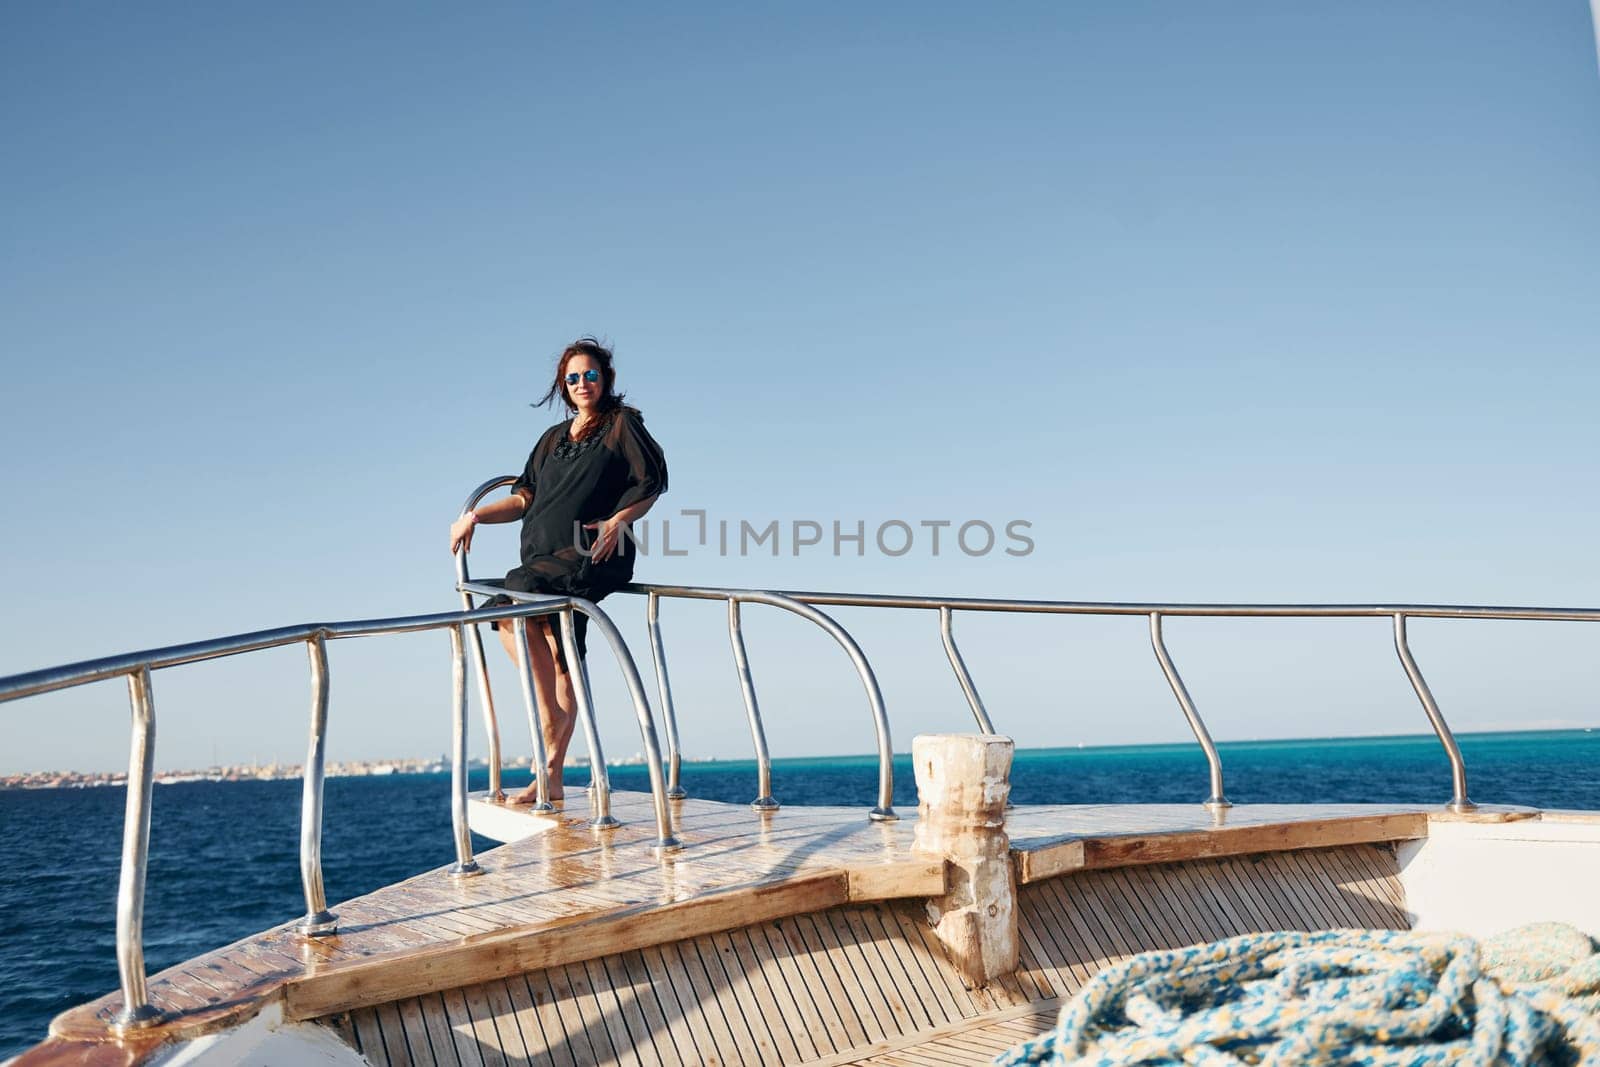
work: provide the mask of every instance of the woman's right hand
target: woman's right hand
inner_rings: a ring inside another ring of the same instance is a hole
[[[452,555],[459,550],[469,551],[474,531],[478,521],[475,512],[469,511],[452,523],[450,530],[450,546]]]

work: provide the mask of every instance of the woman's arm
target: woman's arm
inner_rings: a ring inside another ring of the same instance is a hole
[[[474,509],[461,516],[451,525],[450,532],[451,552],[470,549],[474,528],[481,523],[495,524],[515,521],[525,514],[532,501],[532,492],[525,488],[519,488],[506,497]]]
[[[588,524],[587,528],[597,530],[597,536],[591,555],[593,562],[600,562],[612,555],[620,537],[622,527],[633,522],[648,512],[656,500],[657,496],[650,496],[621,509],[609,518],[598,523]]]

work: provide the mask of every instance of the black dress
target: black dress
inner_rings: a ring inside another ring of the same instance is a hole
[[[595,602],[632,580],[636,552],[623,533],[611,556],[597,564],[588,556],[597,533],[582,526],[604,520],[624,508],[666,491],[668,479],[666,461],[661,447],[646,430],[640,412],[625,405],[607,414],[601,427],[578,442],[570,438],[571,418],[547,430],[536,444],[512,490],[528,489],[534,499],[524,516],[521,533],[521,565],[506,573],[505,587],[511,591],[576,596]],[[578,613],[574,619],[579,655],[586,654],[586,617]],[[559,635],[559,624],[554,616],[546,616],[546,623]],[[509,598],[496,598],[492,603],[510,603]]]

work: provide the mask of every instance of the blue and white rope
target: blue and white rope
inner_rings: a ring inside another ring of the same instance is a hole
[[[1536,924],[1484,942],[1453,934],[1366,930],[1261,933],[1175,950],[1143,953],[1099,972],[1061,1009],[1056,1029],[1011,1050],[995,1061],[1004,1067],[1032,1064],[1080,1067],[1184,1064],[1211,1067],[1348,1064],[1356,1067],[1568,1064],[1600,1067],[1600,956],[1583,932],[1560,924]]]

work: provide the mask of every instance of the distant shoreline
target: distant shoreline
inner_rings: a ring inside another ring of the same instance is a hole
[[[267,764],[214,766],[203,770],[160,771],[155,776],[156,784],[166,785],[200,781],[221,782],[299,780],[303,774],[300,764]],[[80,789],[124,786],[126,772],[46,771],[0,776],[0,790]],[[326,778],[376,777],[443,774],[451,770],[448,759],[440,757],[432,759],[349,761],[328,764]],[[1265,746],[1328,745],[1405,742],[1438,743],[1431,733],[1394,734],[1229,740],[1217,742],[1220,750]],[[1069,753],[1146,752],[1193,747],[1193,740],[1131,744],[1063,745],[1017,749],[1019,756],[1030,757]],[[1589,734],[1600,731],[1600,726],[1564,726],[1504,730],[1458,731],[1455,736],[1462,741],[1562,734]],[[774,764],[840,764],[858,761],[876,763],[874,753],[776,758]],[[731,766],[753,762],[752,758],[683,757],[684,764],[713,763]],[[606,761],[609,767],[643,766],[645,758],[637,754],[629,758]],[[529,759],[504,763],[504,770],[527,770]],[[469,761],[469,771],[487,770],[487,761],[480,757]],[[568,766],[588,767],[586,756],[576,756],[568,760]]]
[[[302,765],[269,763],[218,766],[200,770],[159,771],[154,774],[154,783],[163,785],[202,781],[219,782],[297,780],[302,779]],[[126,781],[126,772],[100,772],[51,771],[27,773],[0,777],[0,789],[74,789],[122,786]],[[440,757],[432,759],[345,761],[327,764],[324,778],[380,777],[447,773],[452,769],[447,758]],[[608,766],[643,765],[643,756],[636,755],[630,758],[606,761]],[[469,760],[468,771],[487,770],[487,760],[481,757]],[[506,770],[527,769],[532,761],[524,759],[505,763]],[[570,767],[588,767],[587,756],[574,756],[565,763]]]

